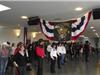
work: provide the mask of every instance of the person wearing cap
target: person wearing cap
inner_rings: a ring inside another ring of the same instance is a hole
[[[5,75],[5,73],[8,61],[9,53],[8,45],[5,41],[4,44],[3,42],[1,46],[0,50],[1,48],[0,53],[0,75]]]

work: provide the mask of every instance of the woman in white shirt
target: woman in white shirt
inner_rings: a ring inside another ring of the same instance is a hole
[[[52,47],[50,54],[51,59],[51,63],[50,67],[51,73],[55,73],[56,72],[55,69],[55,65],[57,57],[57,50],[55,42],[54,44],[53,42],[51,47]]]

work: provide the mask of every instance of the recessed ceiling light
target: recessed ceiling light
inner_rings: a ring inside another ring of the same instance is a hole
[[[1,3],[0,5],[0,11],[10,10],[12,8],[2,5]]]
[[[93,29],[94,32],[97,30]]]
[[[92,26],[89,28],[93,29],[95,27]]]
[[[22,19],[28,19],[28,17],[26,16],[21,16]]]
[[[75,7],[75,11],[80,11],[84,8],[81,7],[77,7],[76,9]]]

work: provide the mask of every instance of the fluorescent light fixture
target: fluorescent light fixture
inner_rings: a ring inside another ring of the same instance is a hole
[[[93,29],[94,32],[97,30]]]
[[[28,19],[28,17],[26,16],[21,16],[22,19]]]
[[[78,7],[74,9],[76,10],[74,11],[80,11],[84,9],[82,7]]]
[[[92,26],[89,28],[93,29],[95,27]]]
[[[1,3],[0,6],[0,11],[4,11],[9,10],[12,8],[2,5]]]

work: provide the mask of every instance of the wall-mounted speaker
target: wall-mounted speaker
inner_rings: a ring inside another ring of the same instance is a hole
[[[37,15],[36,17],[29,17],[28,19],[28,23],[27,21],[28,25],[38,25],[40,21],[40,19]]]
[[[97,9],[93,9],[93,19],[100,19],[100,8],[95,8]]]

